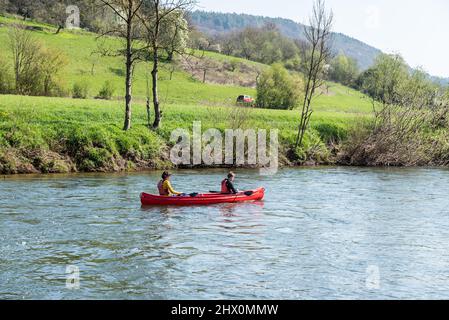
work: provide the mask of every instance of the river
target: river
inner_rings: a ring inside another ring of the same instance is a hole
[[[238,170],[237,187],[248,189],[264,185],[267,190],[265,202],[217,205],[208,207],[162,208],[140,206],[139,195],[142,191],[154,192],[159,173],[104,174],[4,177],[0,182],[0,299],[326,299],[404,299],[449,298],[449,171],[438,169],[399,169],[331,168],[284,169],[274,176],[259,176],[258,171]],[[223,170],[177,171],[172,179],[174,186],[186,192],[216,190],[224,174]],[[67,283],[68,271],[80,275]]]

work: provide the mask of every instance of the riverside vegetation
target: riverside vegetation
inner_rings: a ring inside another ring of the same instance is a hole
[[[314,100],[314,113],[302,145],[291,153],[290,149],[295,142],[300,114],[299,109],[287,110],[255,109],[235,106],[235,99],[242,94],[257,96],[256,88],[221,84],[218,75],[213,83],[199,79],[179,60],[164,63],[160,71],[160,93],[163,113],[162,126],[156,130],[149,130],[146,107],[148,63],[137,64],[134,74],[134,90],[133,125],[129,131],[123,131],[123,98],[117,94],[124,92],[122,58],[96,55],[97,35],[84,31],[65,31],[56,34],[54,26],[28,21],[24,25],[41,27],[30,33],[45,48],[63,52],[65,64],[54,79],[58,89],[53,92],[60,97],[35,97],[16,95],[8,85],[0,97],[0,172],[4,174],[25,173],[55,173],[85,171],[114,171],[169,167],[170,132],[178,128],[190,129],[194,121],[201,121],[203,130],[237,128],[279,129],[280,159],[282,165],[327,164],[378,165],[449,165],[448,108],[448,96],[443,89],[434,87],[422,73],[411,73],[404,69],[404,63],[386,55],[378,60],[377,66],[361,74],[358,90],[328,81],[320,90],[320,95]],[[257,77],[270,66],[206,51],[207,58],[222,69],[231,64],[226,77],[236,77],[235,83],[242,83],[240,76]],[[8,37],[11,25],[19,22],[13,17],[0,17],[0,38],[1,82],[11,68]],[[399,76],[392,77],[387,71],[392,60],[396,61]],[[116,39],[106,38],[110,45],[116,45]]]

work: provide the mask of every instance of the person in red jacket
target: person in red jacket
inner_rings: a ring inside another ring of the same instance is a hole
[[[221,184],[221,193],[224,194],[237,194],[238,192],[239,191],[235,188],[233,183],[235,179],[235,175],[233,172],[229,172],[229,173],[226,179],[223,180]]]

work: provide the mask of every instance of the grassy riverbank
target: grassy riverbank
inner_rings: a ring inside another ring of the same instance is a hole
[[[238,127],[260,129],[280,129],[281,160],[285,165],[289,161],[283,156],[284,152],[294,141],[298,119],[298,111],[281,111],[254,109],[245,109],[229,106],[219,106],[192,104],[164,104],[163,128],[155,132],[146,128],[146,110],[143,103],[134,104],[133,127],[129,132],[122,132],[123,106],[121,101],[79,100],[62,98],[31,97],[4,95],[0,99],[0,172],[4,174],[17,173],[96,171],[114,171],[147,168],[158,168],[170,166],[167,156],[170,145],[170,133],[177,128],[191,128],[194,121],[201,121],[203,130],[210,128],[224,129]],[[306,140],[306,146],[302,155],[304,161],[311,160],[324,163],[331,162],[332,158],[327,143],[345,137],[350,124],[368,116],[368,104],[361,108],[344,101],[346,95],[339,99],[339,91],[347,92],[348,89],[336,85],[331,89],[334,94],[331,99],[327,96],[322,96],[313,119],[312,128]],[[359,93],[353,92],[355,103]]]
[[[222,130],[229,128],[280,129],[281,158],[282,164],[290,164],[285,152],[293,144],[299,119],[299,110],[284,111],[238,108],[234,106],[237,96],[242,94],[257,95],[254,88],[219,83],[241,83],[254,76],[255,70],[268,67],[257,63],[206,51],[207,58],[214,60],[219,71],[211,74],[210,83],[202,83],[179,61],[162,65],[160,76],[160,95],[163,112],[163,126],[157,132],[147,129],[145,102],[148,65],[142,62],[136,66],[133,90],[133,128],[128,132],[122,132],[124,114],[123,91],[123,60],[119,57],[103,57],[96,54],[100,41],[95,34],[83,31],[66,31],[56,34],[53,26],[28,21],[23,22],[11,17],[0,17],[0,56],[12,74],[12,61],[8,45],[9,27],[18,23],[41,28],[32,32],[33,37],[47,47],[63,51],[69,61],[60,73],[59,79],[68,96],[74,84],[83,83],[89,88],[88,99],[55,98],[0,95],[0,174],[21,173],[132,170],[143,168],[158,168],[170,166],[167,155],[171,144],[169,140],[172,130],[179,128],[190,128],[194,121],[201,121],[203,129],[214,128]],[[354,123],[369,116],[372,105],[363,94],[343,86],[331,83],[325,92],[314,101],[315,110],[304,148],[298,151],[299,162],[329,163],[333,161],[331,143],[345,138],[348,128]],[[112,101],[93,100],[106,81],[110,82],[116,90]],[[239,63],[236,71],[225,70],[225,65],[231,61]],[[105,38],[107,46],[116,46],[120,43],[113,38]]]

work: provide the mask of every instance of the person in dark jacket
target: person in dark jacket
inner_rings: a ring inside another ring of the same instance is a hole
[[[221,193],[224,194],[237,194],[238,192],[239,191],[235,188],[233,183],[235,179],[235,175],[233,172],[229,172],[229,173],[226,179],[223,180],[221,184]]]

